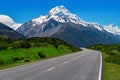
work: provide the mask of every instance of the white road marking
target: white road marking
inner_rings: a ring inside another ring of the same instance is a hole
[[[99,73],[98,80],[101,80],[102,70],[102,54],[100,52],[100,64]]]
[[[85,54],[81,55],[81,56],[85,56],[83,55]]]
[[[48,69],[46,70],[49,71],[50,71],[56,68],[57,67],[52,67]]]
[[[88,53],[85,54],[85,52],[82,56],[88,55]]]
[[[74,60],[76,60],[76,58],[71,59]]]
[[[64,64],[66,64],[70,61],[65,61]]]

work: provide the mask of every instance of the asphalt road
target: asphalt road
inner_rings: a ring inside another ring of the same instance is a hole
[[[101,52],[85,49],[84,48],[82,52],[78,52],[73,54],[63,56],[50,59],[33,63],[28,64],[7,69],[3,70],[0,70],[0,80],[101,80]]]

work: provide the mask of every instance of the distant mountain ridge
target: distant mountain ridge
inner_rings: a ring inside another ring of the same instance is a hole
[[[16,30],[23,24],[17,23],[16,24],[13,20],[13,19],[6,15],[0,15],[0,22],[6,25],[15,30]]]
[[[14,39],[20,39],[25,38],[25,37],[12,29],[0,22],[0,37],[8,37]]]
[[[83,47],[96,44],[107,44],[120,43],[120,30],[117,26],[113,25],[103,26],[99,24],[95,23],[86,22],[77,16],[78,15],[73,14],[67,10],[64,6],[56,6],[56,7],[50,10],[45,16],[41,16],[37,18],[33,19],[30,21],[24,24],[19,28],[16,30],[20,33],[29,38],[30,37],[52,37],[61,39],[68,42],[69,43],[75,46],[79,47]]]

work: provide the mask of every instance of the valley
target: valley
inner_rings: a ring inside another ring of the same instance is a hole
[[[5,80],[40,80],[38,79],[45,80],[80,80],[103,80],[103,76],[105,80],[120,80],[120,73],[119,75],[120,69],[120,30],[119,26],[116,25],[112,23],[113,24],[104,25],[94,22],[88,22],[83,20],[82,18],[75,14],[70,12],[69,10],[62,5],[50,9],[45,15],[41,15],[41,14],[36,18],[32,18],[27,21],[23,23],[19,23],[15,22],[12,18],[7,15],[1,15],[0,13],[0,70],[0,79]],[[27,18],[21,17],[25,20]],[[86,47],[90,49],[83,48]],[[103,58],[102,60],[102,56],[103,54]]]

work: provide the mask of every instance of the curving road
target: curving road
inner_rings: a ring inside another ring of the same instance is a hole
[[[3,70],[0,71],[0,80],[101,80],[101,75],[102,57],[100,52],[92,50],[87,49],[83,49],[83,51],[72,54],[67,55],[54,58],[46,60],[33,63],[28,64],[7,69]]]

